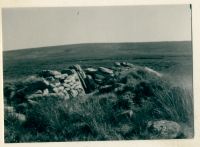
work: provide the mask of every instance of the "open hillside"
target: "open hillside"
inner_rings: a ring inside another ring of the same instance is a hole
[[[194,134],[192,76],[193,69],[192,58],[192,49],[191,42],[155,42],[153,43],[106,43],[84,44],[69,45],[48,47],[11,51],[7,51],[3,53],[4,73],[4,102],[5,142],[13,143],[22,142],[44,142],[55,141],[122,140],[147,139],[170,139],[193,138]]]
[[[176,71],[182,73],[189,72],[192,71],[192,49],[191,42],[186,41],[184,42],[158,42],[136,43],[101,43],[79,44],[71,45],[55,46],[29,49],[10,51],[5,51],[3,54],[4,76],[4,81],[19,79],[32,74],[40,71],[46,69],[60,70],[69,66],[73,64],[79,64],[84,67],[85,66],[99,66],[103,65],[109,67],[113,61],[126,61],[138,65],[147,66],[159,71],[164,72],[174,72]]]

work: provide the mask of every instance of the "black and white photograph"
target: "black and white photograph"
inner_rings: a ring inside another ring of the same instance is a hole
[[[68,142],[83,141],[113,141],[134,140],[193,139],[195,134],[194,123],[193,77],[192,14],[192,4],[173,4],[161,5],[138,5],[116,6],[91,6],[83,7],[79,6],[61,7],[30,7],[2,8],[3,68],[3,91],[4,113],[4,143]]]

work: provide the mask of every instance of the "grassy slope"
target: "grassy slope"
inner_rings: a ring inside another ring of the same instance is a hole
[[[121,60],[122,61],[127,60],[135,64],[144,65],[148,66],[160,71],[173,67],[171,68],[177,69],[178,66],[182,71],[180,64],[186,64],[190,69],[191,65],[191,57],[192,51],[191,46],[191,42],[156,42],[154,43],[106,43],[84,44],[68,45],[60,46],[46,47],[31,49],[4,52],[3,56],[4,66],[4,78],[6,81],[16,79],[23,78],[23,77],[37,72],[43,69],[55,69],[59,70],[67,67],[72,64],[77,63],[83,65],[93,65],[100,66],[98,65],[110,66],[110,63],[117,60]],[[192,71],[187,69],[184,71]]]
[[[69,141],[106,140],[119,140],[164,138],[158,134],[160,133],[150,131],[146,128],[148,121],[161,120],[165,119],[174,121],[180,124],[183,132],[175,138],[193,138],[193,102],[192,93],[184,89],[177,87],[171,87],[167,81],[143,70],[139,69],[122,72],[114,81],[114,83],[123,84],[117,89],[113,87],[110,92],[102,90],[98,93],[91,95],[64,100],[58,96],[47,96],[35,98],[38,104],[30,105],[24,109],[19,109],[18,105],[15,101],[21,97],[13,97],[9,98],[16,110],[18,112],[25,114],[27,119],[25,123],[19,121],[10,113],[5,113],[5,142],[24,142]],[[34,81],[32,80],[27,80],[16,86],[22,89]]]
[[[135,85],[135,81],[131,75],[125,75],[130,83],[126,83],[128,87],[120,94],[113,94],[113,92],[105,94],[93,96],[85,99],[80,98],[69,100],[67,110],[65,105],[53,97],[52,99],[48,97],[48,101],[41,101],[37,107],[34,107],[27,111],[28,121],[25,126],[17,123],[13,117],[6,114],[5,124],[6,128],[5,137],[6,142],[48,141],[93,140],[110,140],[133,139],[148,139],[149,137],[145,132],[144,127],[149,120],[160,119],[166,119],[175,121],[188,126],[192,129],[193,125],[193,104],[191,91],[184,91],[184,89],[177,89],[169,88],[164,85],[164,89],[160,91],[156,88],[150,89],[153,87],[160,87],[164,82],[154,81],[152,77],[147,77],[147,79]],[[187,73],[190,77],[192,71],[191,42],[161,42],[157,43],[128,43],[106,44],[86,44],[50,47],[26,50],[4,52],[4,80],[18,79],[34,73],[43,69],[62,69],[72,64],[78,63],[82,65],[107,66],[111,66],[111,62],[118,60],[127,61],[137,64],[152,67],[163,72],[178,73]],[[120,118],[115,108],[123,113],[132,110],[134,113],[134,117],[125,119]],[[144,102],[143,107],[137,109],[134,103],[144,99],[149,100]],[[140,91],[146,87],[153,91],[153,95],[145,95],[145,92]],[[193,131],[186,131],[192,133],[191,138],[193,135]],[[137,96],[130,95],[130,92]],[[112,118],[117,118],[114,122]],[[176,78],[175,82],[179,81]],[[151,51],[147,52],[149,48]],[[182,77],[180,80],[184,80]],[[135,91],[130,91],[131,89]]]

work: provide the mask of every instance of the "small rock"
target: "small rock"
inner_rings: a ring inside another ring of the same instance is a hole
[[[38,90],[34,93],[37,94],[42,94],[42,90]]]
[[[122,62],[121,65],[125,67],[134,67],[134,65],[130,63],[126,62]]]
[[[65,78],[69,77],[68,76],[68,74],[66,73],[61,75]]]
[[[74,90],[70,90],[69,93],[72,97],[76,97],[78,95],[78,91]]]
[[[67,88],[68,88],[72,87],[68,84],[64,83],[63,86]]]
[[[72,86],[71,84],[71,88],[74,89],[75,89],[76,85],[74,82]]]
[[[69,83],[77,81],[75,80],[75,76],[73,75],[69,75],[71,76],[67,76],[69,77],[63,81],[66,83]]]
[[[68,87],[64,89],[66,90],[67,91],[68,91],[72,88]]]
[[[50,86],[51,88],[55,88],[56,86],[55,85],[51,83]]]
[[[18,120],[21,124],[26,122],[26,116],[23,114],[17,113],[13,113],[13,114]]]
[[[150,138],[154,139],[158,138],[156,139],[174,139],[178,137],[182,134],[182,130],[180,125],[177,123],[173,121],[164,120],[161,120],[157,121],[149,121],[147,125],[147,129],[149,133],[150,137]]]
[[[99,92],[103,93],[110,92],[113,90],[113,86],[111,85],[107,85],[100,87]]]
[[[98,69],[100,69],[98,70],[106,74],[113,74],[113,70],[103,67],[99,67]]]
[[[120,62],[116,62],[113,64],[117,67],[121,66]]]
[[[57,90],[59,89],[55,87],[54,89],[53,87],[53,91],[56,93],[58,93],[59,90]]]
[[[49,94],[49,90],[47,89],[46,89],[43,91],[43,95],[48,95]]]
[[[134,65],[130,63],[128,63],[127,61],[126,66],[130,67],[134,67]]]
[[[61,79],[63,77],[61,73],[60,75],[56,75],[55,78],[57,79]]]
[[[75,84],[74,89],[78,89],[81,88],[82,90],[82,86],[80,85],[76,85]]]
[[[98,69],[92,68],[86,68],[85,71],[87,73],[92,74],[98,71],[96,70]]]
[[[94,77],[95,81],[97,79],[101,80],[105,79],[105,76],[104,76],[100,74],[95,74]]]
[[[122,62],[121,65],[126,67],[127,63],[128,62]]]
[[[60,91],[63,91],[64,90],[64,86],[62,86],[58,87],[59,92]]]
[[[97,83],[100,84],[104,81],[100,79],[99,79],[95,79],[96,84]]]
[[[69,84],[72,88],[72,85],[74,85],[73,81],[72,83],[71,81]]]
[[[55,85],[57,87],[61,85],[61,83],[60,82],[56,82]]]
[[[48,86],[49,86],[49,82],[47,80],[43,79],[43,82]]]
[[[78,91],[79,95],[85,95],[85,91],[81,88],[77,88],[79,89],[75,89]]]

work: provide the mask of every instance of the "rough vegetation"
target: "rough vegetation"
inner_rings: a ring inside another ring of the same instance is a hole
[[[105,140],[155,139],[192,138],[194,133],[193,128],[193,96],[191,92],[186,89],[175,87],[161,74],[147,67],[141,67],[125,62],[116,62],[112,68],[100,67],[99,68],[89,67],[82,69],[79,65],[75,65],[61,71],[44,70],[37,74],[27,78],[26,80],[4,85],[5,115],[5,142],[11,142],[59,141],[66,141]]]

